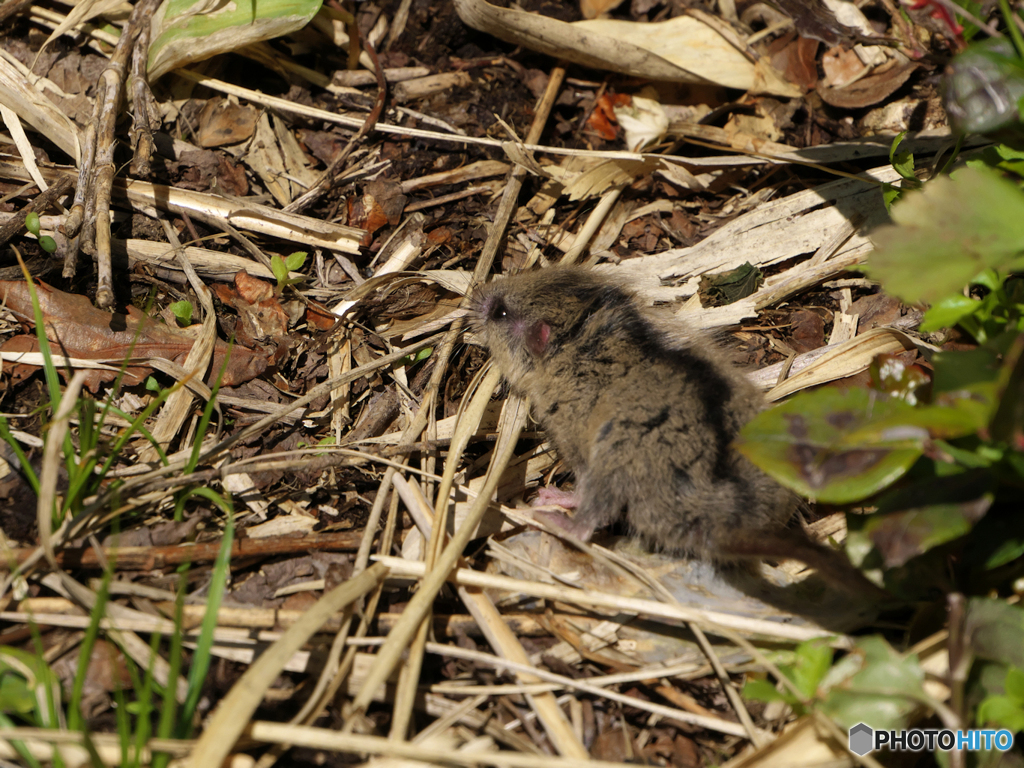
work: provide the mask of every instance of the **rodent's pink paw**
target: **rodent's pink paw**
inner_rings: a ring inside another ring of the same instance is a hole
[[[545,486],[539,489],[537,497],[531,503],[531,507],[554,505],[559,506],[565,509],[574,509],[578,507],[579,503],[579,499],[576,493],[564,491],[551,486]]]
[[[571,536],[584,542],[589,541],[593,533],[593,528],[582,526],[575,520],[564,513],[544,510],[536,510],[531,514],[534,519],[558,531],[562,531]]]
[[[534,520],[558,531],[567,531],[572,527],[573,519],[561,512],[542,510],[533,510],[531,516]]]

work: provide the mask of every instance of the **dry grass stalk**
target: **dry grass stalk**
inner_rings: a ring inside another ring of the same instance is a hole
[[[777,622],[765,621],[664,603],[657,601],[625,597],[617,595],[520,580],[460,568],[451,573],[450,580],[460,586],[498,589],[556,601],[585,608],[602,608],[654,618],[697,623],[706,631],[717,634],[721,630],[744,632],[753,635],[785,641],[800,641],[823,637],[835,637],[835,633],[813,628],[784,625]],[[392,557],[380,557],[376,560],[388,565],[394,574],[419,577],[424,573],[422,565]],[[840,639],[839,645],[846,644]]]
[[[237,738],[242,734],[264,695],[293,653],[299,649],[319,627],[341,608],[352,605],[387,577],[387,567],[376,564],[326,594],[294,624],[254,663],[221,701],[209,720],[203,735],[198,741],[190,757],[194,765],[219,765],[230,753]]]

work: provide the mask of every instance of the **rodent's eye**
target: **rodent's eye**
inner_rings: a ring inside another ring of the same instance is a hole
[[[488,314],[488,319],[492,321],[499,321],[507,319],[509,313],[505,303],[499,299],[494,301]]]

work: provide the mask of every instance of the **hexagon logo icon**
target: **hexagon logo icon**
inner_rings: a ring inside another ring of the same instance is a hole
[[[849,730],[849,747],[850,751],[859,756],[863,756],[872,751],[873,745],[873,729],[869,726],[863,723],[858,723]]]

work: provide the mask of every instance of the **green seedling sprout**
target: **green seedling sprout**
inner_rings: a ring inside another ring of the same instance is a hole
[[[37,237],[38,242],[41,248],[48,253],[54,253],[57,248],[56,242],[52,237],[45,235],[40,235],[40,219],[38,213],[34,212],[30,212],[26,217],[25,226],[28,231]]]
[[[394,368],[411,367],[424,360],[430,357],[433,351],[433,347],[426,347],[414,353],[411,353],[403,357],[394,364]]]
[[[894,139],[889,150],[889,158],[893,167],[903,180],[902,187],[896,187],[888,183],[883,186],[883,200],[887,211],[906,191],[921,188],[921,182],[915,174],[915,164],[913,152],[907,151],[898,151],[907,135],[907,131],[902,131]]]
[[[191,302],[182,300],[169,305],[169,309],[175,317],[180,327],[187,327],[192,324],[193,308]]]
[[[271,258],[271,269],[277,281],[275,295],[280,296],[288,286],[301,282],[302,278],[291,278],[290,273],[299,270],[304,264],[308,254],[304,252],[295,252],[284,258],[275,253]]]

